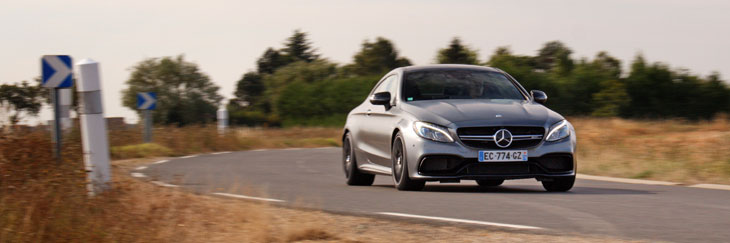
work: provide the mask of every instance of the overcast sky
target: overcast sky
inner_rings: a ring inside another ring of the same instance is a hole
[[[673,67],[690,69],[693,73],[705,76],[717,70],[726,81],[730,73],[730,1],[618,0],[536,1],[426,0],[392,1],[362,0],[272,1],[229,1],[135,0],[113,1],[87,0],[40,1],[32,0],[0,0],[0,83],[30,80],[40,75],[40,56],[47,54],[69,54],[76,62],[88,57],[101,62],[105,112],[107,116],[125,116],[130,123],[137,120],[136,113],[121,106],[121,91],[133,65],[146,58],[184,54],[187,60],[198,64],[221,89],[221,94],[228,98],[232,96],[236,82],[244,72],[255,69],[255,61],[268,46],[279,47],[295,28],[309,33],[312,42],[322,56],[340,63],[349,62],[364,40],[382,36],[392,40],[403,55],[416,64],[432,63],[437,50],[447,45],[451,37],[458,36],[467,44],[480,51],[480,59],[485,60],[498,46],[508,46],[517,54],[533,55],[546,41],[561,40],[574,50],[574,57],[592,57],[602,49],[628,63],[638,53],[643,53],[648,60],[666,62]],[[51,113],[46,107],[41,117],[48,119]]]

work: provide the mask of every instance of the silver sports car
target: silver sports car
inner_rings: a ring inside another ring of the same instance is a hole
[[[572,125],[559,114],[543,106],[547,99],[546,93],[535,90],[528,92],[510,75],[496,68],[467,65],[428,65],[404,67],[392,70],[380,80],[370,93],[367,100],[352,110],[348,115],[343,134],[343,165],[348,185],[372,185],[375,174],[392,176],[396,188],[400,190],[422,190],[426,181],[457,182],[464,180],[475,180],[481,187],[500,186],[507,179],[537,178],[547,191],[566,191],[571,189],[575,181],[576,163],[574,158],[576,138]]]

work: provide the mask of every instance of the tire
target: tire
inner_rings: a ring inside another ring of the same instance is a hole
[[[399,131],[393,141],[391,152],[391,159],[393,163],[392,168],[392,173],[395,186],[398,190],[405,191],[418,191],[422,190],[425,186],[425,181],[416,180],[412,180],[409,176],[406,156],[405,145],[402,136]]]
[[[371,174],[367,174],[363,173],[358,170],[357,165],[354,149],[351,142],[351,135],[348,133],[343,141],[343,154],[342,158],[343,164],[343,168],[345,173],[346,179],[347,184],[353,186],[368,186],[372,185],[374,181],[375,175]]]
[[[575,180],[575,176],[572,176],[568,177],[557,177],[552,179],[554,180],[550,181],[542,181],[543,186],[547,191],[552,192],[564,192],[569,190],[573,187]]]
[[[503,184],[504,180],[502,179],[486,179],[482,180],[476,180],[477,184],[481,187],[494,187]]]

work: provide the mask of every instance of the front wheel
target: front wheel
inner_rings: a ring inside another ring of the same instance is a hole
[[[346,177],[348,186],[349,185],[369,186],[372,185],[374,181],[375,175],[362,173],[358,170],[354,150],[352,146],[351,139],[351,135],[348,133],[343,141],[343,157],[342,159],[343,163],[343,167]]]
[[[405,144],[402,137],[401,133],[399,131],[394,139],[391,151],[391,157],[393,164],[392,169],[392,173],[395,185],[398,190],[413,191],[419,191],[423,189],[425,185],[425,181],[416,180],[412,180],[409,176],[406,156],[405,149]]]
[[[576,176],[571,176],[569,177],[557,177],[555,178],[551,181],[542,181],[543,186],[547,191],[552,192],[564,192],[569,190],[573,187],[575,180]]]

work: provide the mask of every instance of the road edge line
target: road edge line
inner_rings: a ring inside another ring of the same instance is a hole
[[[159,186],[166,187],[178,187],[180,186],[166,183],[159,181],[149,181],[152,183]]]
[[[169,162],[169,160],[162,160],[154,162],[151,164],[159,164]]]
[[[409,214],[389,212],[376,212],[376,214],[383,215],[399,217],[412,218],[433,220],[449,222],[473,224],[490,226],[511,228],[518,229],[543,230],[544,228],[532,226],[512,224],[500,223],[484,221],[473,220],[450,218],[442,217],[428,216]]]
[[[714,184],[697,184],[693,185],[689,185],[688,187],[697,188],[707,189],[724,190],[729,190],[730,192],[730,185]]]
[[[581,179],[593,180],[604,181],[615,182],[635,184],[656,185],[666,185],[673,186],[682,185],[682,183],[671,182],[661,181],[647,180],[639,179],[619,178],[615,177],[599,176],[582,174],[578,173],[576,178]]]
[[[143,178],[148,177],[145,174],[136,172],[133,172],[129,174],[132,175],[130,176],[137,178]]]
[[[276,202],[281,203],[286,202],[286,201],[278,199],[266,198],[259,197],[247,196],[244,195],[227,193],[215,192],[216,193],[212,193],[212,194],[220,196],[230,197],[242,199],[257,200],[261,201]]]

